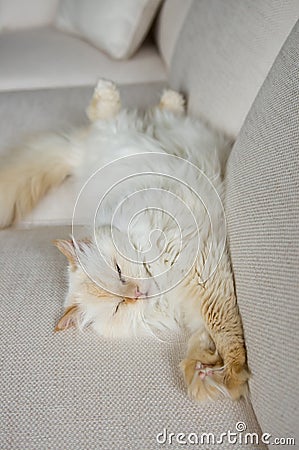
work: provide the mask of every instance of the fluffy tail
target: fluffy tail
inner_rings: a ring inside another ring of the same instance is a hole
[[[35,139],[26,143],[23,147],[14,149],[0,159],[0,228],[4,228],[17,222],[33,209],[39,200],[52,188],[59,185],[67,176],[72,174],[74,163],[72,160],[70,141],[66,137],[53,134],[49,134],[38,139]]]

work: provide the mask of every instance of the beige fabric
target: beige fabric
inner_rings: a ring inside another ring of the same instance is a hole
[[[166,80],[166,70],[154,44],[147,44],[138,51],[133,58],[127,61],[117,61],[113,60],[89,44],[76,37],[65,34],[60,31],[49,28],[37,29],[3,33],[0,39],[0,59],[1,63],[0,78],[0,91],[71,86],[94,85],[99,77],[107,78],[123,84],[155,82],[157,81]]]
[[[198,114],[202,115],[216,126],[225,130],[229,133],[236,135],[240,129],[255,97],[281,47],[299,16],[299,0],[290,0],[283,2],[276,0],[224,0],[193,0],[192,4],[177,42],[171,66],[171,83],[173,87],[185,91],[189,98],[189,111],[193,114]]]
[[[227,218],[230,244],[238,301],[244,322],[249,361],[253,374],[251,386],[253,404],[262,429],[276,436],[297,436],[299,440],[298,389],[297,383],[299,361],[298,354],[299,330],[298,326],[299,312],[298,300],[299,284],[299,85],[298,71],[299,51],[299,22],[282,50],[262,88],[251,110],[230,157],[227,170]]]
[[[38,27],[50,24],[53,20],[55,15],[59,0],[6,0],[0,0],[0,31],[7,30],[23,29],[33,27]]]
[[[193,0],[165,0],[159,14],[155,29],[155,36],[158,47],[163,58],[168,68],[170,65],[177,40],[179,38],[180,32],[189,9],[191,6]]]
[[[185,340],[183,335],[165,336],[165,342],[161,342],[153,337],[124,341],[101,339],[88,330],[83,333],[73,330],[54,335],[53,328],[62,311],[62,304],[66,289],[66,260],[51,243],[52,239],[67,236],[71,229],[52,227],[19,232],[12,230],[0,232],[1,248],[0,275],[1,366],[0,379],[0,422],[1,450],[80,450],[84,449],[123,450],[156,450],[160,448],[198,448],[193,445],[157,445],[156,436],[166,428],[170,432],[194,433],[213,432],[219,437],[221,432],[234,431],[237,421],[244,421],[251,432],[260,432],[250,404],[226,401],[211,404],[199,405],[188,400],[178,366],[185,350]],[[224,443],[203,448],[232,449],[232,444]],[[257,449],[251,445],[236,445],[238,449]]]
[[[91,43],[112,57],[118,59],[125,59],[131,57],[134,52],[139,48],[148,31],[160,4],[162,0],[122,0],[120,8],[119,0],[83,0],[61,0],[56,20],[56,24],[60,29],[77,34]]]

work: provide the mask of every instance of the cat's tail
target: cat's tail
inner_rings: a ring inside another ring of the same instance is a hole
[[[0,158],[0,228],[4,228],[16,223],[32,210],[39,200],[52,188],[59,185],[67,176],[72,174],[76,157],[72,153],[72,145],[67,137],[52,133],[29,141],[21,147],[13,149]]]

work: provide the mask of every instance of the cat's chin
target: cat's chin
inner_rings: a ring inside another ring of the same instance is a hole
[[[134,298],[115,298],[103,299],[84,295],[84,303],[74,303],[70,302],[66,308],[64,314],[56,326],[56,331],[61,331],[73,327],[83,330],[88,327],[92,328],[98,335],[108,338],[126,338],[150,335],[154,337],[159,330],[176,329],[177,323],[174,318],[174,313],[169,311],[167,300],[159,298],[148,298],[144,297]]]

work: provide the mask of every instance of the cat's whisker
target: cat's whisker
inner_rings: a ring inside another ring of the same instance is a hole
[[[221,385],[215,381],[215,380],[210,377],[206,377],[205,380],[207,383],[208,384],[217,389],[224,397],[229,398],[230,398],[229,392],[227,390],[223,385]]]
[[[107,337],[138,336],[146,333],[165,345],[177,341],[170,332],[176,332],[180,326],[187,326],[192,334],[189,340],[184,375],[192,397],[199,399],[228,395],[224,385],[233,371],[232,363],[244,369],[234,376],[240,384],[246,383],[247,369],[241,323],[237,307],[230,261],[226,246],[226,228],[222,202],[223,186],[218,155],[233,143],[225,137],[216,133],[203,123],[183,116],[183,97],[178,93],[167,91],[163,95],[163,108],[154,110],[150,115],[139,116],[137,112],[120,111],[119,93],[113,83],[101,80],[89,109],[89,117],[96,122],[87,129],[59,135],[52,133],[26,144],[16,155],[18,164],[14,164],[14,159],[0,168],[0,195],[4,206],[0,212],[0,226],[6,226],[27,214],[44,194],[62,183],[66,177],[72,176],[78,195],[73,211],[72,234],[69,240],[56,241],[56,245],[69,261],[69,288],[66,301],[67,308],[73,305],[71,321],[68,308],[63,317],[64,329],[74,325],[82,329],[90,324],[97,333]],[[76,239],[74,226],[81,217],[88,225],[88,235],[93,239]],[[223,361],[231,361],[226,374]],[[239,394],[243,396],[244,387],[237,387]],[[97,195],[92,191],[96,185]]]
[[[113,314],[114,316],[116,314],[119,308],[120,304],[124,303],[125,301],[124,297],[117,305]]]

